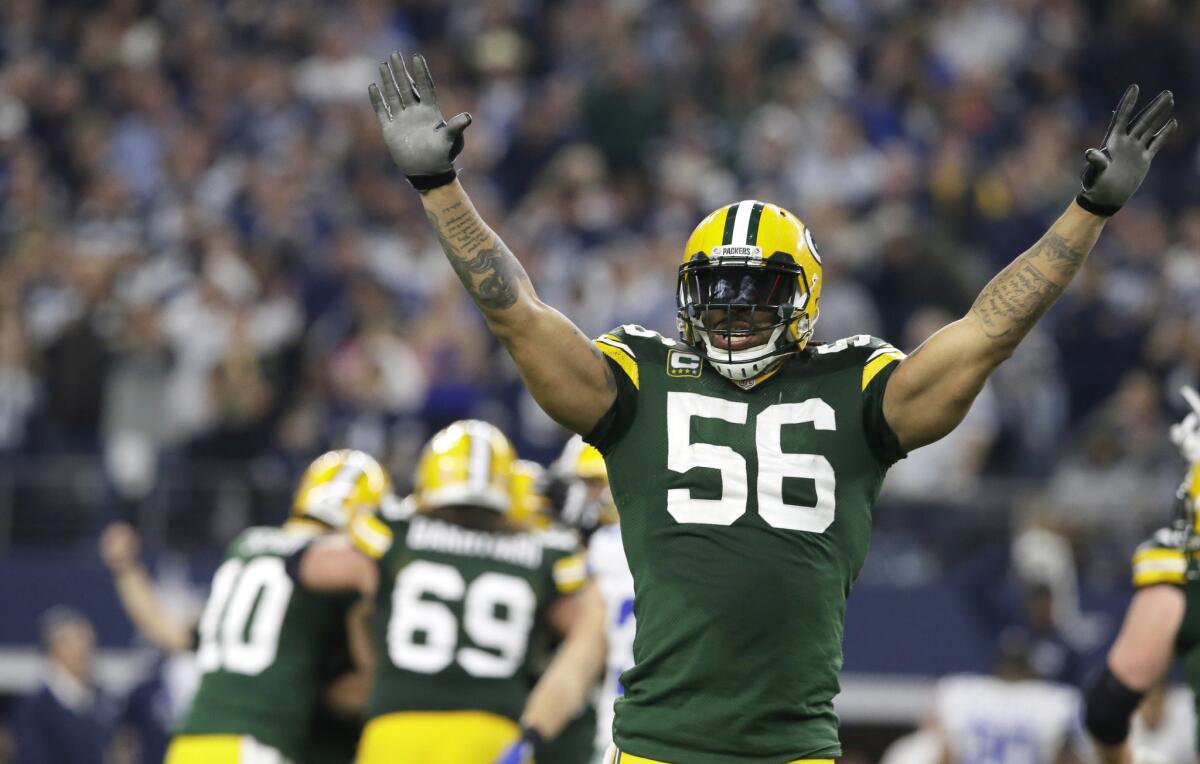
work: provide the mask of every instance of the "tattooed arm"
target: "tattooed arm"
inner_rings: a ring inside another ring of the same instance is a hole
[[[483,314],[488,325],[513,358],[527,386],[537,403],[560,424],[577,433],[587,434],[607,411],[616,396],[615,380],[607,362],[585,335],[558,311],[540,301],[522,265],[481,218],[458,181],[421,194],[425,211],[455,272]]]
[[[961,421],[992,371],[1012,354],[1021,340],[1059,297],[1081,266],[1095,243],[1106,219],[1086,211],[1074,202],[1041,239],[998,274],[982,290],[967,315],[938,331],[901,363],[887,384],[883,403],[885,417],[906,451],[932,442],[948,434]]]
[[[1178,125],[1171,117],[1174,95],[1164,90],[1135,116],[1131,116],[1138,97],[1138,85],[1131,85],[1120,99],[1105,136],[1103,149],[1087,149],[1081,190],[1074,202],[1037,243],[993,278],[977,298],[968,315],[937,332],[900,364],[887,384],[883,403],[884,415],[906,450],[941,439],[962,420],[990,373],[1013,352],[1020,341],[1063,292],[1092,249],[1107,218],[1118,211],[1138,189],[1155,155]]]
[[[562,314],[541,302],[521,264],[478,214],[458,180],[453,161],[464,145],[463,133],[473,120],[465,111],[445,121],[439,105],[436,88],[424,57],[416,54],[411,61],[412,72],[398,51],[380,65],[380,82],[367,88],[391,158],[421,196],[424,209],[456,274],[482,312],[490,328],[511,354],[530,392],[545,411],[559,423],[581,435],[590,432],[616,399],[616,385],[611,369],[595,346]]]

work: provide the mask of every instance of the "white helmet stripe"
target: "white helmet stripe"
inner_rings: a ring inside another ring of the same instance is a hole
[[[490,482],[491,463],[492,451],[487,427],[481,423],[473,422],[468,425],[469,448],[468,467],[468,483],[474,491],[486,491]]]
[[[731,244],[736,245],[746,245],[749,233],[749,226],[752,210],[756,203],[754,200],[747,200],[739,203],[736,209],[736,213],[732,237]]]

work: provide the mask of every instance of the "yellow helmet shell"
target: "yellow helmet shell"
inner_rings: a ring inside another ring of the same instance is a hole
[[[515,452],[508,438],[495,425],[479,420],[461,420],[450,425],[433,436],[420,456],[416,470],[414,492],[418,510],[425,511],[447,506],[476,506],[506,513],[512,508],[511,481]]]
[[[721,374],[735,380],[751,379],[772,367],[782,355],[802,349],[809,341],[818,318],[822,283],[822,264],[810,231],[800,219],[778,205],[754,200],[745,200],[722,207],[705,217],[693,231],[685,246],[678,287],[679,329],[681,340],[704,355]],[[731,352],[718,352],[708,343],[708,332],[693,311],[703,298],[694,292],[695,285],[688,282],[688,275],[699,266],[718,267],[722,265],[787,269],[789,279],[795,279],[795,289],[788,303],[778,307],[786,310],[766,344]]]
[[[347,449],[341,449],[328,452],[318,457],[304,472],[294,498],[292,515],[316,520],[337,529],[345,528],[357,513],[373,511],[392,490],[391,481],[386,472],[374,458],[362,451]]]
[[[568,475],[587,480],[596,479],[602,479],[607,482],[608,477],[606,464],[600,452],[594,447],[584,442],[581,436],[575,435],[567,442],[560,456],[553,467],[558,474]]]

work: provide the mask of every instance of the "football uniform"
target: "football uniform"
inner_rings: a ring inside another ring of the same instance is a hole
[[[688,347],[637,326],[626,326],[595,340],[617,379],[617,399],[586,439],[603,453],[619,515],[623,545],[636,587],[634,665],[620,677],[625,693],[615,706],[614,740],[621,753],[653,760],[707,764],[829,758],[841,754],[832,700],[838,692],[846,598],[865,558],[870,535],[871,510],[887,468],[904,455],[882,412],[883,390],[903,354],[885,342],[863,335],[824,345],[809,345],[749,390],[720,375]]]
[[[1132,583],[1138,589],[1161,584],[1182,587],[1186,596],[1186,608],[1184,618],[1176,638],[1174,651],[1194,696],[1200,703],[1200,584],[1192,574],[1196,562],[1195,549],[1188,551],[1189,534],[1169,527],[1161,529],[1136,549],[1132,564]],[[1196,740],[1200,741],[1200,720],[1197,720]]]
[[[430,516],[401,510],[386,509],[382,515],[360,517],[351,527],[351,538],[360,550],[378,561],[380,576],[373,622],[373,640],[378,660],[359,757],[360,763],[490,763],[518,734],[518,721],[532,684],[530,640],[546,621],[547,611],[559,598],[578,589],[587,580],[584,562],[572,546],[554,546],[548,535],[531,532],[504,533],[470,529]]]
[[[605,604],[607,656],[605,672],[596,705],[597,711],[596,746],[601,751],[612,742],[612,727],[615,702],[623,693],[620,676],[634,664],[633,649],[636,621],[633,610],[634,596],[634,585],[622,544],[619,525],[608,525],[597,530],[590,539],[587,554],[588,571],[598,587]]]
[[[299,555],[320,531],[292,522],[284,527],[255,527],[246,530],[233,541],[225,559],[214,576],[211,591],[198,628],[197,664],[203,673],[192,706],[177,729],[166,759],[168,764],[249,764],[304,760],[306,736],[324,686],[323,667],[332,647],[344,636],[346,612],[354,597],[310,592],[298,585],[294,567]]]
[[[1053,764],[1066,746],[1076,746],[1084,739],[1080,719],[1081,699],[1079,691],[1072,687],[1037,680],[1007,681],[996,677],[977,675],[963,675],[944,678],[936,687],[935,716],[955,764]]]

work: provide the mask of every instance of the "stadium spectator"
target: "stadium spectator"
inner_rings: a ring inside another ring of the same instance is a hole
[[[194,461],[236,456],[256,460],[291,452],[299,463],[346,436],[408,472],[416,443],[451,419],[511,409],[515,376],[483,332],[454,331],[464,310],[411,195],[385,166],[363,94],[377,57],[421,40],[455,109],[469,108],[480,116],[464,175],[489,219],[501,219],[543,294],[589,332],[606,330],[616,315],[670,333],[674,324],[666,284],[679,256],[673,243],[701,213],[744,195],[790,200],[810,217],[829,274],[820,330],[825,337],[867,332],[897,341],[910,318],[929,306],[957,312],[1001,261],[1039,234],[1074,175],[1086,132],[1125,81],[1176,91],[1182,127],[1138,203],[1121,214],[1077,286],[995,380],[997,440],[978,477],[985,482],[1044,479],[1067,455],[1058,442],[1088,440],[1089,420],[1135,371],[1159,391],[1200,379],[1198,272],[1200,198],[1192,181],[1197,137],[1200,6],[1156,0],[1122,3],[955,0],[941,3],[685,4],[626,0],[465,4],[352,2],[301,6],[272,0],[217,8],[195,3],[4,4],[0,17],[0,268],[7,296],[0,332],[0,447],[20,458],[34,444],[52,461],[69,452],[103,463],[122,500],[136,504],[212,489],[187,477]],[[30,506],[53,506],[54,527],[91,527],[95,506],[45,491],[36,470],[22,476]],[[516,445],[552,454],[546,427],[517,415]],[[1100,51],[1143,51],[1104,71],[1089,64]],[[35,536],[46,513],[21,513],[15,533]],[[1120,528],[1127,516],[1106,504],[1095,522]],[[223,484],[250,488],[256,479],[240,473]]]
[[[41,619],[42,638],[47,660],[46,671],[40,688],[23,702],[16,712],[13,724],[17,764],[58,764],[65,762],[84,764],[102,764],[117,721],[118,706],[94,683],[93,664],[95,636],[91,624],[82,614],[65,607],[57,607],[46,612]]]

